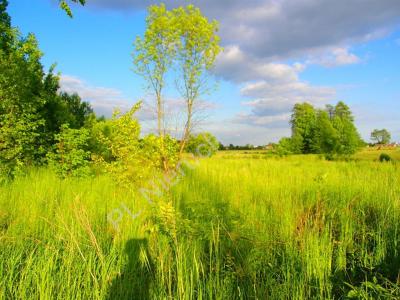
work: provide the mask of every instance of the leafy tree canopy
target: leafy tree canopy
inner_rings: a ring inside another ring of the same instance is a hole
[[[376,129],[372,131],[371,136],[371,140],[375,141],[378,144],[389,144],[391,139],[391,135],[389,131],[385,129],[381,129],[381,130]]]

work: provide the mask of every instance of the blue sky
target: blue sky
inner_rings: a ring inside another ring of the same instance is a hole
[[[199,124],[198,130],[210,130],[225,144],[266,144],[290,133],[288,119],[292,105],[300,101],[308,101],[319,107],[342,100],[349,104],[355,115],[357,124],[363,137],[369,141],[369,133],[375,128],[387,128],[392,134],[393,140],[400,141],[400,2],[393,0],[364,1],[362,6],[356,1],[290,0],[224,0],[220,1],[204,0],[195,2],[207,16],[220,21],[220,33],[224,50],[218,59],[214,75],[218,88],[202,98],[208,104],[207,119]],[[100,113],[109,114],[113,107],[125,108],[139,99],[144,98],[151,102],[151,97],[145,89],[143,81],[132,70],[132,43],[136,36],[143,34],[145,26],[145,1],[127,0],[89,0],[85,7],[72,6],[75,18],[69,19],[53,0],[20,0],[10,1],[9,10],[13,23],[24,35],[31,31],[35,34],[44,53],[43,62],[46,67],[57,62],[57,70],[62,73],[61,82],[64,90],[77,92]],[[172,85],[165,94],[175,115],[179,113],[180,106],[179,97]],[[189,2],[176,0],[165,3],[170,7]],[[146,121],[143,129],[148,131],[152,126],[151,121]],[[143,113],[141,117],[148,120],[147,114]]]

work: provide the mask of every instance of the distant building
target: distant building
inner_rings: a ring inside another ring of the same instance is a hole
[[[274,144],[272,143],[270,143],[263,148],[266,150],[273,150],[274,148]]]

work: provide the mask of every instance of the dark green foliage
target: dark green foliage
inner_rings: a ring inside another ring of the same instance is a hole
[[[380,153],[379,160],[381,162],[387,162],[392,161],[392,159],[388,154],[384,153],[382,153],[381,155]]]
[[[315,134],[313,142],[313,150],[318,153],[323,153],[330,154],[334,153],[338,144],[338,138],[339,140],[338,134],[333,125],[329,117],[328,112],[324,111],[318,111],[317,120],[315,130]]]
[[[292,131],[292,135],[294,151],[302,153],[313,153],[313,146],[316,124],[316,112],[314,108],[311,104],[307,103],[303,103],[301,104],[296,104],[293,109],[293,113],[291,119]]]
[[[12,41],[11,23],[11,19],[9,15],[7,14],[6,9],[8,5],[8,1],[6,0],[0,0],[0,48],[3,52],[4,51],[8,48]]]
[[[389,144],[391,139],[391,134],[385,129],[380,129],[382,130],[375,129],[371,134],[371,140],[375,141],[378,144]]]
[[[41,54],[37,47],[37,43],[35,37],[31,35],[24,39],[20,39],[14,32],[12,43],[0,49],[0,96],[1,100],[0,105],[0,159],[7,175],[13,174],[17,168],[27,164],[33,164],[38,158],[43,156],[44,150],[41,140],[43,137],[43,128],[46,122],[40,112],[44,104],[47,93],[43,84],[44,73],[40,62]]]
[[[317,110],[311,105],[307,103],[295,104],[291,120],[292,130],[292,137],[282,139],[278,145],[277,150],[278,154],[305,154],[310,153],[325,154],[330,158],[337,156],[347,156],[355,153],[362,145],[362,141],[358,132],[354,124],[354,119],[348,106],[342,102],[338,102],[337,106],[327,105],[326,110]]]
[[[38,47],[37,41],[34,35],[30,34],[26,37],[21,37],[17,29],[11,27],[10,18],[6,11],[7,1],[0,0],[0,100],[0,172],[2,176],[12,177],[26,166],[45,163],[46,154],[52,149],[52,145],[55,143],[54,136],[59,133],[62,124],[69,123],[71,128],[81,128],[92,111],[89,105],[81,101],[78,95],[58,94],[59,86],[59,78],[53,73],[54,67],[50,68],[49,72],[45,72],[41,63],[42,54]]]
[[[335,108],[335,114],[332,120],[333,126],[336,130],[338,134],[338,143],[336,152],[340,155],[347,155],[354,154],[358,150],[361,145],[362,141],[358,132],[354,124],[354,119],[350,110],[349,107],[342,102],[339,102]]]
[[[293,144],[293,140],[294,139],[285,137],[286,138],[282,138],[277,145],[275,151],[277,154],[281,156],[295,153],[295,147]]]

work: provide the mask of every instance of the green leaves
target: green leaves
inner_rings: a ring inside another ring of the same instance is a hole
[[[378,130],[379,129],[375,129],[371,134],[371,140],[375,141],[378,144],[386,144],[390,143],[391,137],[391,135],[388,130],[384,129]]]
[[[306,103],[296,104],[293,109],[293,113],[291,118],[292,132],[292,137],[282,139],[278,146],[278,153],[282,154],[297,153],[321,153],[329,155],[330,157],[334,154],[343,155],[350,155],[355,153],[361,145],[361,138],[354,124],[354,119],[348,106],[342,102],[338,102],[336,106],[327,105],[326,110],[317,110],[310,104]]]
[[[197,156],[210,157],[215,154],[218,150],[219,146],[219,143],[215,136],[214,137],[211,133],[205,132],[199,134],[195,136],[191,135],[187,143],[187,144],[186,148],[187,152],[191,153]]]
[[[54,135],[60,133],[62,123],[69,123],[71,127],[77,129],[83,126],[92,111],[89,105],[81,100],[78,95],[58,94],[59,84],[59,77],[53,74],[54,66],[46,73],[41,63],[42,53],[39,48],[37,40],[32,33],[22,38],[18,30],[10,27],[10,19],[5,10],[8,1],[0,0],[0,89],[0,157],[1,173],[13,177],[27,166],[44,163],[46,155],[50,150],[55,141]]]
[[[48,155],[49,161],[55,168],[58,174],[63,178],[70,176],[79,177],[84,177],[90,175],[91,171],[89,165],[90,155],[90,151],[88,151],[89,131],[85,128],[77,129],[71,129],[68,124],[64,124],[60,133],[56,135],[55,139],[57,142],[55,146],[55,153],[51,153]]]
[[[61,9],[65,11],[67,15],[71,18],[73,17],[73,15],[69,5],[68,4],[66,0],[60,0],[60,1],[59,5]],[[84,5],[86,1],[84,0],[71,0],[72,2],[82,4],[80,5]]]
[[[166,85],[166,78],[169,71],[173,68],[177,71],[178,77],[175,81],[178,91],[186,102],[186,120],[182,139],[181,150],[182,152],[191,132],[195,105],[198,99],[207,89],[206,75],[209,70],[213,67],[216,57],[220,51],[218,32],[218,24],[215,20],[211,22],[203,16],[200,10],[192,5],[171,10],[167,10],[164,4],[149,6],[146,20],[146,30],[143,38],[138,37],[134,43],[134,70],[146,80],[148,87],[154,94],[156,99],[158,126],[158,132],[160,137],[164,135],[165,129],[163,124],[165,119],[164,108],[163,90]]]

